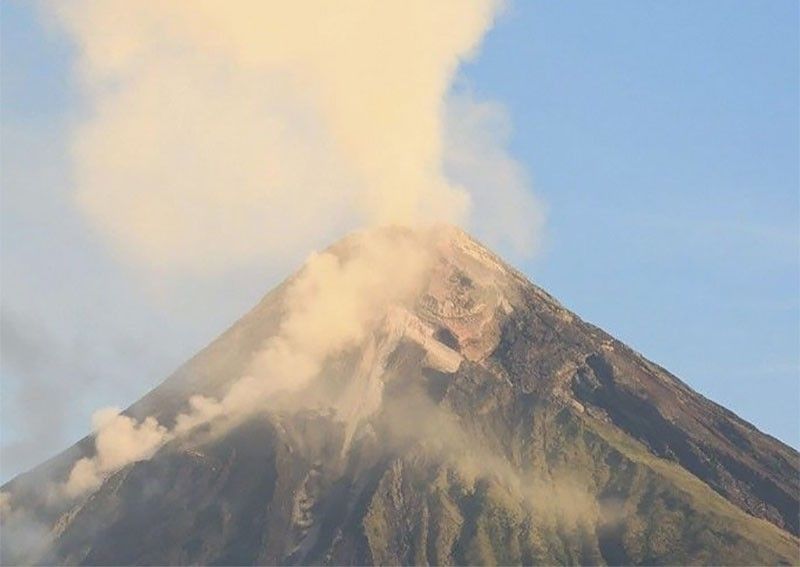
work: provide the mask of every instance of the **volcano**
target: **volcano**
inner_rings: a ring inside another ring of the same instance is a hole
[[[696,392],[673,375],[573,313],[458,228],[432,229],[423,240],[430,260],[413,295],[375,310],[366,333],[326,357],[312,378],[280,403],[268,404],[217,427],[210,423],[169,439],[151,455],[110,472],[96,489],[73,499],[48,498],[48,488],[66,479],[77,461],[96,452],[94,435],[3,486],[2,563],[114,564],[688,564],[797,564],[800,560],[800,454]],[[268,293],[249,313],[124,413],[140,421],[150,416],[170,428],[195,395],[221,400],[247,369],[264,343],[280,333],[292,287],[304,270]],[[325,251],[344,265],[378,232],[369,230],[346,238]],[[382,238],[420,241],[415,230],[379,229]]]

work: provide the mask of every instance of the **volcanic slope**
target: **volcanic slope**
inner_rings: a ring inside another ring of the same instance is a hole
[[[799,453],[697,393],[674,376],[568,310],[462,231],[447,227],[427,232],[425,237],[403,229],[380,229],[381,237],[425,243],[431,262],[412,299],[387,306],[360,341],[328,357],[315,379],[282,402],[217,428],[210,424],[168,441],[151,458],[131,463],[107,477],[98,489],[77,499],[55,502],[42,496],[53,483],[64,482],[77,459],[94,454],[93,437],[5,485],[3,563],[130,564],[799,564]],[[279,332],[294,276],[268,294],[253,310],[125,413],[140,420],[150,415],[169,428],[194,394],[222,398],[265,342]],[[345,264],[376,231],[349,236],[327,250]],[[17,541],[23,528],[40,535],[35,544]]]

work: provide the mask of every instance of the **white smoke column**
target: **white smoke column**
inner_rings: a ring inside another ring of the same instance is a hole
[[[78,49],[78,75],[90,111],[74,132],[74,160],[78,205],[130,258],[164,271],[217,271],[248,262],[304,250],[355,225],[465,220],[470,200],[468,191],[444,176],[448,91],[460,63],[475,54],[498,9],[499,0],[343,0],[333,3],[297,0],[286,2],[196,0],[192,2],[75,1],[47,4]],[[501,182],[491,189],[502,203],[505,188]],[[491,200],[481,214],[493,214]]]
[[[434,221],[464,222],[471,194],[452,179],[467,181],[469,176],[445,175],[445,161],[481,172],[481,217],[493,217],[523,245],[540,217],[524,213],[535,204],[519,195],[526,188],[506,151],[504,136],[487,136],[478,144],[462,138],[485,136],[485,121],[473,121],[475,107],[448,103],[449,89],[460,63],[475,54],[497,11],[497,0],[342,0],[336,3],[305,1],[282,2],[197,0],[190,2],[74,1],[47,5],[77,47],[77,71],[88,112],[74,131],[73,146],[77,203],[128,258],[158,271],[185,274],[223,271],[257,261],[289,257],[355,225],[416,224]],[[268,340],[244,376],[219,400],[195,396],[170,433],[150,417],[139,423],[121,414],[97,429],[95,457],[80,460],[73,469],[63,492],[73,496],[94,488],[116,469],[150,456],[171,438],[213,419],[256,411],[275,392],[300,389],[316,376],[326,358],[359,342],[390,305],[412,294],[425,267],[424,254],[414,246],[388,238],[361,245],[346,259],[329,253],[313,256],[290,291],[279,335]],[[492,171],[504,172],[502,184],[491,185]],[[466,125],[448,138],[446,125]],[[454,138],[460,151],[449,150],[446,144]]]

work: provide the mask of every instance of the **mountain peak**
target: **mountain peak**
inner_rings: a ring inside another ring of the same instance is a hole
[[[3,487],[6,528],[34,523],[44,536],[34,549],[3,551],[3,558],[54,563],[390,564],[405,563],[757,563],[795,562],[798,552],[798,452],[754,428],[601,330],[581,320],[459,228],[440,226],[416,230],[390,226],[352,233],[310,260],[227,331],[126,412],[125,418],[166,434],[154,451],[105,471],[96,490],[69,500],[43,501],[41,495],[68,478],[78,462],[96,460],[102,446],[93,435],[57,458]]]

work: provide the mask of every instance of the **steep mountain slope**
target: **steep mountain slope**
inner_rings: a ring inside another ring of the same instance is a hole
[[[325,564],[699,563],[798,564],[800,460],[798,453],[691,390],[683,382],[577,317],[458,229],[440,228],[425,242],[432,252],[432,265],[413,300],[389,306],[359,343],[327,358],[318,378],[284,402],[219,429],[203,428],[167,442],[152,458],[135,462],[111,474],[97,491],[74,501],[52,503],[42,496],[48,483],[65,479],[77,458],[94,453],[92,438],[2,488],[7,496],[2,559],[84,564],[264,563]],[[271,292],[246,316],[126,413],[141,419],[151,415],[170,427],[193,393],[220,398],[243,373],[265,340],[279,332],[294,277]],[[371,233],[350,237],[329,249],[344,262]],[[392,239],[417,238],[406,230],[389,230]],[[37,535],[20,539],[22,529]]]

